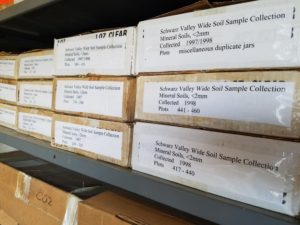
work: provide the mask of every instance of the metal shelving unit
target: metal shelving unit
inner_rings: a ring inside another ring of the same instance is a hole
[[[51,147],[49,143],[35,139],[6,128],[0,127],[0,142],[8,145],[55,164],[117,187],[171,207],[194,216],[224,225],[299,225],[300,221],[288,216],[262,209],[210,194],[137,172],[107,163],[87,158],[76,154]],[[95,29],[104,28],[135,25],[140,21],[195,2],[196,0],[122,0],[100,0],[88,1],[83,12],[82,7],[83,2],[78,0],[27,0],[17,5],[0,11],[0,49],[8,51],[23,51],[38,48],[52,47],[54,38],[59,38],[73,35]]]

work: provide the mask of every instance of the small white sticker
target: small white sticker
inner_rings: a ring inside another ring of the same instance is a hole
[[[51,136],[52,121],[52,117],[39,115],[30,113],[19,112],[18,121],[19,122],[18,125],[19,129],[24,130],[28,132],[31,132],[39,134],[50,138]]]
[[[16,92],[17,86],[13,84],[10,84],[0,83],[0,99],[3,100],[12,102],[16,103],[17,101],[17,94]]]
[[[12,126],[16,126],[16,111],[14,110],[8,109],[0,106],[0,123],[3,124],[7,124]]]
[[[3,76],[7,76],[14,77],[15,73],[15,60],[0,60],[0,77],[1,75]]]
[[[19,87],[20,87],[19,94],[19,101],[18,103],[23,105],[27,105],[45,108],[51,109],[52,105],[52,84],[48,85],[42,84],[25,83],[21,83]]]
[[[46,55],[42,56],[36,56],[23,58],[20,60],[19,75],[21,77],[28,77],[26,76],[35,77],[44,77],[42,76],[48,77],[53,75],[54,73],[54,56],[52,55]]]
[[[72,80],[57,80],[56,93],[56,110],[63,111],[90,113],[100,115],[105,115],[109,116],[122,117],[123,113],[123,82],[96,81]]]
[[[58,144],[79,149],[82,149],[94,153],[105,156],[120,160],[122,159],[122,147],[123,133],[115,131],[87,126],[64,122],[59,121],[55,121],[55,143]]]
[[[213,118],[240,121],[262,123],[290,127],[291,125],[295,83],[293,82],[221,82],[146,82],[144,87],[143,110],[144,113],[150,113],[168,115],[176,115]]]

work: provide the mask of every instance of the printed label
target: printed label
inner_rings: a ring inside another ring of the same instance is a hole
[[[171,115],[194,116],[233,120],[238,121],[254,122],[284,126],[289,127],[291,126],[295,82],[221,82],[146,82],[144,88],[143,113],[149,113]]]
[[[52,84],[48,85],[38,84],[27,84],[24,83],[19,86],[20,87],[19,94],[19,104],[35,106],[40,107],[47,108],[51,109],[52,103]]]
[[[15,126],[16,124],[16,111],[14,110],[8,109],[0,106],[0,123],[4,124],[8,124],[12,126]]]
[[[15,60],[0,60],[0,77],[1,75],[5,76],[9,76],[14,77],[15,73]]]
[[[19,76],[27,77],[25,76],[38,77],[44,76],[48,77],[53,75],[54,73],[54,56],[52,55],[47,55],[43,56],[38,56],[22,58],[20,61],[19,74]]]
[[[39,134],[50,138],[51,136],[52,117],[38,115],[29,113],[19,112],[19,125],[18,123],[19,129]]]
[[[133,42],[134,34],[134,28],[129,28],[127,29],[123,29],[97,33],[57,40],[55,42],[55,52],[56,74],[59,75],[85,74],[87,73],[104,74],[108,75],[113,74],[124,74],[128,75],[131,74],[131,63],[134,46]]]
[[[300,5],[298,1],[280,1],[276,2],[260,1],[256,1],[245,5],[229,7],[223,10],[215,9],[196,12],[175,17],[158,19],[156,20],[143,22],[139,27],[138,72],[172,71],[213,69],[234,68],[280,67],[299,66],[300,62],[298,41],[300,37],[299,18]]]
[[[16,85],[12,84],[10,84],[0,83],[0,99],[3,100],[12,102],[16,102],[17,100],[16,91],[16,87],[17,89]]]
[[[103,129],[70,123],[58,121],[55,121],[55,143],[66,146],[85,150],[91,152],[109,157],[120,160],[122,159],[122,147],[123,133],[115,131]]]
[[[80,112],[119,117],[122,117],[123,111],[123,82],[94,81],[72,80],[58,80],[56,90],[56,110],[65,111]]]

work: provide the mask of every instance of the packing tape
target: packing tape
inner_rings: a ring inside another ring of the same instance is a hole
[[[17,184],[15,192],[15,196],[16,198],[21,200],[25,203],[28,204],[29,200],[28,201],[29,191],[30,193],[31,180],[32,178],[24,173],[20,172],[18,174],[17,180]]]
[[[62,224],[63,225],[77,225],[78,221],[77,220],[78,208],[78,204],[80,200],[80,199],[75,196],[71,194],[69,194],[69,196],[67,204],[66,210]]]

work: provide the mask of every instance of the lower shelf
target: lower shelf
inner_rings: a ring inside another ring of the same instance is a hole
[[[0,127],[0,142],[30,154],[47,161],[82,174],[125,190],[155,201],[192,215],[223,225],[272,225],[300,225],[300,221],[294,218],[277,213],[255,207],[235,201],[183,186],[158,178],[134,171],[107,163],[87,158],[70,152],[64,151],[51,147],[49,143],[35,139],[6,128]]]

